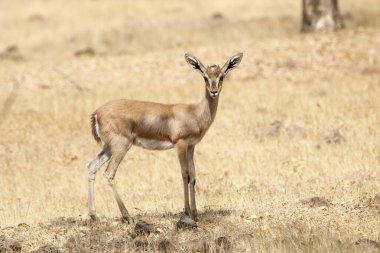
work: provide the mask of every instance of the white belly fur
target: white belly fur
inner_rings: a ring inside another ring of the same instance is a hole
[[[174,147],[174,144],[169,141],[161,141],[152,139],[136,138],[133,144],[141,147],[147,149],[155,150],[159,150],[170,149]]]

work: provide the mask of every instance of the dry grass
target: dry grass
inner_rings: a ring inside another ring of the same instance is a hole
[[[281,252],[361,252],[365,250],[379,250],[374,243],[366,245],[365,240],[379,241],[380,213],[373,197],[380,192],[379,176],[380,156],[380,101],[378,97],[380,90],[380,10],[375,0],[343,1],[341,7],[349,28],[343,32],[306,35],[298,35],[300,7],[297,1],[233,1],[190,2],[142,1],[132,4],[120,1],[30,1],[26,9],[21,7],[24,1],[0,1],[0,28],[4,48],[15,44],[22,58],[0,56],[0,133],[0,235],[19,239],[26,252],[47,243],[55,245],[65,252],[124,252],[144,250],[160,250],[165,241],[173,251],[218,250],[217,238],[225,237],[230,251]],[[182,55],[188,50],[208,64],[223,63],[229,56],[241,50],[245,54],[242,64],[226,81],[215,122],[202,142],[196,147],[197,200],[201,217],[197,229],[189,231],[174,229],[182,208],[182,182],[175,151],[151,152],[133,147],[119,168],[117,180],[121,193],[132,215],[153,222],[161,229],[161,233],[147,236],[136,235],[131,226],[120,223],[118,209],[109,188],[99,172],[96,183],[96,205],[103,222],[95,225],[87,220],[87,171],[84,165],[100,151],[90,135],[89,114],[107,100],[121,97],[170,103],[199,101],[203,93],[202,78],[186,65]],[[332,203],[328,206],[302,205],[302,200],[317,196],[324,197]],[[74,53],[89,48],[94,51],[83,57],[74,57]]]

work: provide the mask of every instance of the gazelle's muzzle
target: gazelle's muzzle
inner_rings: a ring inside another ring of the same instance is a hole
[[[209,93],[212,98],[216,98],[219,95],[221,87],[218,87],[217,83],[214,81],[212,81],[210,86],[208,88]]]
[[[209,91],[210,96],[213,98],[217,97],[219,93],[219,91]]]

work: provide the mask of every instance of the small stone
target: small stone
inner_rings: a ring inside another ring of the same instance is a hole
[[[195,221],[193,219],[186,215],[185,215],[181,217],[179,221],[178,221],[176,225],[177,229],[184,228],[193,229],[197,227],[197,225]]]
[[[0,237],[0,252],[21,252],[22,247],[20,243],[20,242],[15,239],[11,238],[6,239],[5,237]]]
[[[345,141],[345,139],[341,133],[340,133],[339,129],[334,129],[332,133],[328,135],[324,138],[326,143],[329,144],[340,143],[344,141]]]
[[[4,48],[0,48],[0,60],[5,59],[16,61],[20,61],[24,60],[24,58],[21,54],[17,45],[9,45]]]
[[[212,19],[216,20],[220,20],[225,19],[225,17],[222,13],[218,12],[216,12],[212,14]]]
[[[290,59],[288,59],[281,65],[284,67],[288,69],[295,69],[297,67],[296,62],[292,59],[288,58]]]
[[[86,233],[90,230],[89,229],[88,227],[81,226],[80,228],[79,226],[79,231],[84,234],[88,234]]]
[[[143,234],[158,233],[158,231],[153,225],[146,222],[147,221],[138,220],[136,224],[134,229],[137,234]]]
[[[85,47],[87,48],[83,48],[78,50],[74,52],[74,56],[78,57],[85,56],[94,56],[96,54],[95,50],[91,47]]]
[[[311,197],[313,198],[305,199],[301,200],[301,203],[305,205],[309,205],[311,207],[327,207],[331,205],[331,202],[328,200],[322,197]]]
[[[355,242],[356,245],[361,246],[367,248],[368,251],[368,248],[380,249],[380,243],[374,240],[366,239],[360,239]],[[366,252],[368,252],[367,250]]]
[[[270,126],[267,131],[267,136],[272,137],[277,136],[279,133],[282,126],[282,122],[278,120],[276,120],[270,124]]]
[[[17,225],[18,228],[22,228],[26,229],[30,227],[31,226],[25,223],[21,223]]]
[[[39,14],[33,14],[28,17],[28,21],[35,22],[39,22],[43,23],[45,20],[43,16]]]

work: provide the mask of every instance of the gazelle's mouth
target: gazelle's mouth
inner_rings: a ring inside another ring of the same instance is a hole
[[[212,92],[210,91],[209,93],[212,98],[216,98],[218,96],[219,92],[218,91],[214,92]]]

